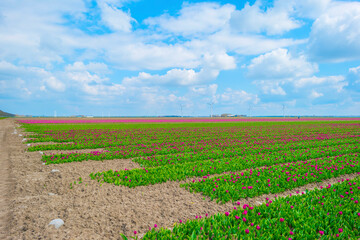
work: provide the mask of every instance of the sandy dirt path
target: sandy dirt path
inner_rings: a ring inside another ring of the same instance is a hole
[[[13,182],[11,178],[11,165],[10,156],[11,148],[9,144],[8,139],[14,129],[14,126],[11,120],[5,119],[0,120],[0,239],[10,239],[10,232],[9,234],[11,215],[11,208],[10,203],[12,195],[11,192]]]

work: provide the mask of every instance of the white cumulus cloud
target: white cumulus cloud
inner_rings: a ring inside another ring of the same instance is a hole
[[[310,95],[310,98],[318,98],[323,96],[323,94],[318,92],[314,90],[313,89]]]
[[[301,55],[297,57],[293,57],[288,51],[287,49],[280,48],[252,59],[250,65],[247,66],[248,70],[247,76],[252,79],[279,79],[294,78],[310,76],[319,70],[317,64],[308,62],[305,56]]]
[[[43,80],[45,81],[45,82],[50,88],[61,92],[65,90],[66,88],[64,83],[60,81],[56,78],[53,76],[50,77]]]
[[[257,104],[260,100],[256,94],[249,93],[243,90],[236,90],[229,88],[227,88],[220,96],[220,100],[224,103],[239,104],[250,103]]]
[[[148,73],[144,72],[140,72],[138,76],[132,77],[128,77],[124,78],[123,83],[127,85],[137,85],[139,86],[144,84],[147,85],[169,85],[192,86],[197,85],[209,82],[215,80],[218,76],[221,70],[227,70],[236,68],[236,65],[234,57],[230,56],[223,52],[220,52],[215,54],[205,53],[200,61],[202,68],[197,71],[193,69],[179,68],[174,68],[167,71],[166,74],[161,75],[157,74],[152,75]]]
[[[79,0],[50,1],[42,0],[34,1],[20,0],[16,2],[9,0],[2,0],[0,6],[0,35],[0,58],[9,61],[17,61],[21,63],[32,64],[36,63],[47,64],[54,62],[59,62],[63,61],[63,56],[71,54],[74,46],[79,44],[78,38],[80,34],[72,29],[70,29],[64,25],[66,22],[64,15],[72,16],[74,18],[80,18],[82,14],[86,11],[83,1]]]
[[[109,70],[107,65],[105,63],[99,62],[91,62],[87,64],[82,63],[84,62],[78,61],[72,64],[68,64],[65,68],[66,71],[73,72],[79,72],[86,71],[98,73],[109,73],[110,70]]]
[[[111,29],[115,31],[130,32],[132,28],[131,22],[134,21],[129,12],[124,12],[124,11],[120,9],[121,5],[121,1],[114,1],[98,0],[98,4],[101,10],[101,15],[103,23]]]
[[[211,71],[213,70],[208,71],[203,69],[197,72],[192,69],[172,69],[162,75],[156,74],[152,75],[148,73],[142,72],[139,73],[138,76],[132,77],[125,77],[122,84],[134,86],[149,85],[171,85],[190,86],[203,83],[212,80],[216,78],[219,73],[219,70]]]
[[[158,17],[149,18],[144,21],[147,24],[153,26],[158,26],[161,30],[169,32],[174,34],[185,35],[202,34],[204,33],[209,34],[217,31],[223,28],[228,22],[231,16],[231,13],[235,10],[235,6],[228,4],[222,5],[215,3],[204,2],[193,4],[185,3],[179,13],[178,16],[174,17],[167,14],[162,15]]]
[[[270,35],[281,34],[301,26],[300,22],[290,17],[289,9],[285,7],[276,0],[273,7],[263,11],[261,1],[257,0],[253,5],[246,3],[244,8],[236,11],[232,13],[231,24],[232,28],[238,31],[246,33],[260,33],[264,32]]]
[[[209,96],[215,96],[215,95],[217,91],[218,85],[216,84],[211,84],[207,86],[199,86],[191,87],[190,90],[193,93],[198,95]]]
[[[338,75],[340,76],[336,76],[318,77],[314,76],[306,78],[301,78],[295,81],[294,82],[294,86],[297,88],[309,87],[309,86],[313,87],[318,86],[323,86],[325,87],[337,89],[339,91],[341,91],[346,84],[344,76]]]
[[[323,12],[325,12],[331,3],[331,0],[315,0],[317,1],[311,0],[280,0],[285,4],[290,4],[294,9],[294,11],[297,16],[306,18],[315,19],[320,16]]]
[[[352,68],[351,69],[350,67],[348,75],[346,77],[346,81],[348,82],[348,86],[346,86],[346,88],[349,92],[352,98],[353,98],[360,102],[360,66]]]
[[[46,84],[50,89],[59,92],[63,92],[66,88],[65,83],[57,78],[50,72],[42,68],[34,67],[20,66],[4,61],[0,61],[0,79],[3,81],[4,87],[11,91],[18,89],[26,89],[26,92],[29,94],[36,91],[40,85]]]
[[[269,81],[259,80],[261,81],[256,81],[254,82],[261,90],[263,94],[274,95],[285,96],[286,94],[286,93],[282,86],[280,86],[284,84],[284,82],[280,81]]]
[[[315,60],[330,62],[337,62],[360,59],[360,2],[335,2],[318,18],[317,18],[312,27],[309,40],[309,55]]]

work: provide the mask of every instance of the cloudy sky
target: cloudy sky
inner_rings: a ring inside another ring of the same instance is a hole
[[[134,0],[0,0],[0,109],[11,113],[38,115],[63,115],[130,116],[181,114],[181,105],[184,115],[209,115],[211,102],[215,114],[228,113],[254,115],[282,115],[285,106],[285,115],[360,115],[360,1],[304,0],[247,1],[237,0],[220,1]]]

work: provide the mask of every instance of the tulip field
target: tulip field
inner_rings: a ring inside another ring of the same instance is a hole
[[[104,171],[96,171],[81,178],[118,188],[146,188],[153,185],[174,182],[185,191],[199,195],[203,201],[210,201],[214,204],[233,204],[232,211],[188,219],[179,219],[175,225],[164,227],[150,226],[148,231],[140,235],[137,229],[133,229],[133,234],[125,236],[122,231],[118,230],[123,239],[285,239],[360,239],[360,119],[275,119],[259,119],[250,121],[231,119],[226,120],[204,119],[158,119],[145,119],[69,120],[19,120],[27,134],[25,143],[29,145],[27,152],[41,152],[41,160],[44,165],[72,164],[76,162],[82,164],[87,161],[109,161],[123,159],[130,160],[140,166],[132,169],[108,169]],[[334,178],[341,178],[337,183],[288,195],[281,195],[287,191]],[[276,198],[251,206],[247,204],[241,206],[239,201],[258,197],[267,194],[279,194]],[[341,177],[349,174],[355,177],[347,178]]]
[[[227,212],[204,218],[180,223],[176,225],[172,230],[164,229],[157,231],[153,229],[146,234],[144,238],[149,239],[257,239],[335,239],[339,237],[341,239],[358,239],[360,234],[360,209],[359,205],[360,189],[360,176],[352,180],[347,179],[340,183],[307,192],[302,192],[301,195],[279,198],[274,201],[269,201],[259,206],[250,206],[246,205],[235,207],[231,213]]]

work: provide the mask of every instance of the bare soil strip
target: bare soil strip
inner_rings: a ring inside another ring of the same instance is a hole
[[[66,150],[46,150],[42,151],[43,153],[47,155],[58,154],[62,154],[79,153],[87,153],[101,151],[105,151],[105,149],[103,148],[99,148],[97,149],[82,149]]]
[[[63,143],[57,142],[37,142],[33,143],[28,143],[32,145],[30,146],[36,146],[49,145],[64,144],[69,144],[73,142],[61,142]],[[26,146],[26,143],[25,144]]]
[[[8,141],[10,136],[14,129],[13,124],[11,121],[12,120],[4,119],[0,121],[0,167],[1,165],[0,172],[0,239],[11,239],[9,231],[10,226],[11,214],[11,208],[10,203],[12,195],[12,188],[13,182],[11,178],[11,166],[10,157],[11,147]]]

